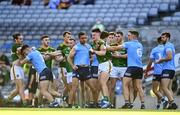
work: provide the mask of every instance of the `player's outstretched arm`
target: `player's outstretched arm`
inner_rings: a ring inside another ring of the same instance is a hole
[[[148,76],[148,72],[151,70],[152,66],[151,68],[153,62],[152,59],[149,59],[147,66],[145,70],[145,74],[144,77],[147,78]]]
[[[97,50],[90,49],[91,53],[94,53],[100,56],[104,56],[106,53],[106,48],[103,44],[102,46],[101,44],[100,51],[95,51]]]
[[[107,48],[107,51],[116,51],[124,48],[123,47],[122,45],[117,45],[119,46],[107,46],[106,50]]]
[[[169,61],[172,59],[172,53],[173,52],[169,51],[165,53],[168,55],[164,58],[162,58],[157,62],[155,63],[161,63]]]
[[[127,54],[122,54],[124,55],[120,54],[112,54],[112,57],[119,58],[127,59]]]

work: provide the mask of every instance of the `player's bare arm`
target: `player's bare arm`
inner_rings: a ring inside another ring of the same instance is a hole
[[[172,59],[172,53],[173,52],[169,51],[165,54],[167,54],[167,57],[166,58],[162,58],[157,62],[155,63],[161,63],[169,61]]]
[[[100,51],[95,50],[91,49],[90,50],[91,52],[96,54],[100,56],[104,56],[106,53],[106,48],[103,44],[102,46],[101,44]]]
[[[116,51],[124,48],[123,47],[122,45],[117,45],[119,46],[107,46],[106,50],[107,48],[107,51]]]
[[[75,64],[74,66],[73,59],[75,54],[75,50],[74,46],[71,50],[67,59],[68,62],[74,70],[77,70],[78,68]]]
[[[147,78],[148,77],[148,73],[151,69],[151,68],[153,61],[152,59],[149,59],[145,72],[145,76],[143,77]]]

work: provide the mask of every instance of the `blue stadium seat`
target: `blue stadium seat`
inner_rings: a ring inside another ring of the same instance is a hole
[[[143,12],[139,13],[139,16],[137,17],[144,18],[146,19],[148,14]]]
[[[160,26],[161,24],[161,22],[159,21],[155,21],[151,23],[151,25],[156,26]]]
[[[172,18],[170,17],[165,17],[161,20],[168,22],[171,22],[172,20]]]
[[[149,10],[149,14],[147,15],[152,16],[157,16],[158,14],[158,9],[156,8],[152,8]]]
[[[170,5],[169,7],[170,11],[175,11],[177,9],[177,5]]]
[[[97,14],[96,13],[92,13],[88,15],[90,16],[88,17],[96,18],[97,16]]]
[[[180,17],[172,17],[172,21],[176,22],[180,22]]]
[[[160,6],[159,11],[165,12],[169,11],[169,4],[167,3],[162,3]]]

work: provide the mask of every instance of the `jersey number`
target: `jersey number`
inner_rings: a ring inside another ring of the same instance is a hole
[[[142,50],[143,49],[139,48],[137,50],[137,55],[140,57],[142,57]]]

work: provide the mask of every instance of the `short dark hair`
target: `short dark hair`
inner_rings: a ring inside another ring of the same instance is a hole
[[[109,32],[106,31],[102,31],[101,35],[100,36],[101,39],[104,39],[108,37],[109,36]]]
[[[29,48],[29,45],[26,44],[22,46],[21,49],[21,54],[23,54],[23,51],[27,48]]]
[[[123,32],[119,31],[115,33],[117,34],[121,34],[123,37]]]
[[[71,36],[71,32],[67,31],[66,30],[63,34],[63,36],[64,38],[66,34],[70,34]]]
[[[22,35],[20,33],[17,33],[13,34],[13,40],[18,39],[19,35],[20,36]]]
[[[115,35],[115,33],[113,32],[109,32],[109,35]]]
[[[86,35],[86,33],[85,32],[79,32],[78,35],[79,39],[82,35]]]
[[[161,36],[157,38],[157,42],[160,43],[161,43]]]
[[[137,31],[129,31],[129,32],[137,37],[139,37],[139,32]]]
[[[170,39],[171,36],[169,32],[165,32],[160,35],[164,35]]]
[[[44,38],[49,38],[49,36],[47,35],[43,35],[41,38],[41,40],[46,39]]]
[[[94,28],[96,29],[92,29],[92,32],[96,32],[101,33],[101,30],[98,28]]]

